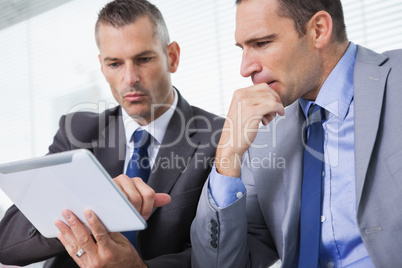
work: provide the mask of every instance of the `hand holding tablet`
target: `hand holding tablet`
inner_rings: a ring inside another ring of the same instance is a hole
[[[142,209],[141,205],[136,209],[91,153],[84,149],[71,151],[0,165],[0,187],[44,237],[56,237],[59,231],[54,224],[58,219],[66,222],[62,215],[62,211],[67,209],[74,213],[82,223],[86,224],[89,232],[90,230],[84,216],[84,210],[89,209],[95,213],[109,232],[118,232],[134,230],[140,230],[146,228],[146,223],[138,211]],[[154,206],[163,205],[169,202],[167,196],[162,196],[162,201],[155,199]]]

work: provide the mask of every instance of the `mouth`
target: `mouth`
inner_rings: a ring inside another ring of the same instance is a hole
[[[270,81],[272,82],[267,82],[268,86],[272,88],[276,85],[276,81]]]
[[[137,102],[142,100],[146,95],[142,93],[129,93],[125,95],[124,98],[126,100],[129,102]]]

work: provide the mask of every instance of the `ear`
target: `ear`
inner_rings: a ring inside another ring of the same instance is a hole
[[[333,28],[333,24],[332,19],[329,13],[325,11],[319,11],[312,17],[308,23],[308,27],[307,31],[309,31],[313,38],[312,39],[313,43],[316,48],[322,48],[326,46],[329,42],[331,37]]]
[[[101,70],[103,74],[104,72],[103,67],[103,63],[101,55],[99,53],[98,58],[101,66]]]
[[[177,42],[173,42],[167,46],[167,52],[169,71],[170,73],[174,73],[178,69],[180,57],[180,48]]]

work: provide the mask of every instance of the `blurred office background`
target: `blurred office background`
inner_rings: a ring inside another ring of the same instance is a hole
[[[47,150],[58,127],[58,120],[61,115],[78,110],[89,110],[97,112],[116,105],[109,88],[101,73],[97,56],[98,52],[94,39],[94,26],[98,12],[109,0],[0,0],[0,163],[24,159],[46,154]],[[181,47],[181,58],[179,70],[172,77],[173,83],[190,103],[223,116],[227,110],[234,90],[251,84],[250,80],[240,76],[241,50],[234,46],[235,8],[234,1],[222,0],[150,0],[156,4],[164,15],[172,40],[177,41]],[[349,39],[379,52],[402,47],[402,0],[343,0],[346,23]],[[0,220],[11,203],[0,190]],[[32,267],[41,267],[40,263]]]

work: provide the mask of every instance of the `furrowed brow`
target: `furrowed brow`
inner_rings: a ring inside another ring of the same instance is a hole
[[[105,62],[110,61],[118,61],[119,59],[118,58],[106,57],[104,60]]]
[[[265,41],[273,40],[277,38],[277,34],[272,34],[265,36],[256,38],[252,38],[245,41],[245,44],[248,45],[249,45],[256,42]],[[241,48],[244,47],[241,44],[237,43],[235,45]]]

